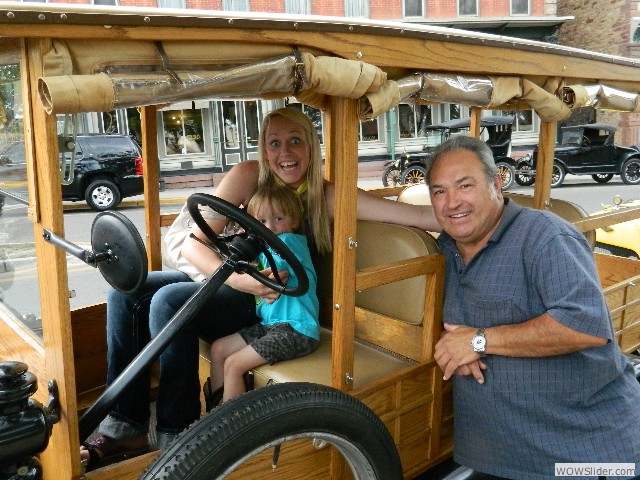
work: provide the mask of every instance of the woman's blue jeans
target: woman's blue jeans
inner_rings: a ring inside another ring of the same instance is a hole
[[[156,405],[157,429],[161,433],[176,434],[183,430],[200,416],[200,385],[198,373],[199,337],[211,341],[230,334],[259,321],[255,313],[255,300],[253,296],[239,292],[223,285],[192,321],[177,336],[160,356],[160,380]],[[107,384],[112,383],[142,349],[169,321],[201,284],[193,281],[184,273],[176,271],[150,272],[144,286],[133,294],[124,294],[113,289],[109,291],[107,305],[107,357],[108,361]],[[147,432],[150,414],[150,373],[146,371],[127,387],[105,421],[100,425],[100,432],[113,438],[124,438],[138,436]]]

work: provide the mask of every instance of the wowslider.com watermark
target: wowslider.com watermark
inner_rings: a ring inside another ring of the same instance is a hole
[[[632,463],[555,463],[555,476],[570,476],[582,477],[586,476],[603,477],[634,477],[636,474],[636,464]]]

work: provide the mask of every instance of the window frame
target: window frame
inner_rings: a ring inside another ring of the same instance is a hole
[[[236,11],[249,12],[251,11],[250,7],[250,0],[222,0],[222,7],[223,11]],[[236,8],[240,6],[242,8]],[[239,5],[241,3],[244,5]]]
[[[308,15],[312,14],[311,7],[311,0],[284,0],[284,9],[285,13],[289,14],[300,15]]]
[[[403,18],[422,18],[426,17],[425,4],[424,0],[403,0],[402,2],[403,14]],[[414,3],[418,3],[420,9],[420,13],[416,15],[407,15],[407,5],[409,2]]]
[[[479,0],[457,0],[456,4],[457,8],[457,15],[460,17],[480,16],[479,7]],[[461,6],[462,2],[474,2],[475,4],[475,13],[461,13]]]
[[[509,5],[510,3],[510,15],[513,16],[527,16],[531,15],[531,0],[510,0]],[[525,1],[527,5],[526,6],[526,12],[514,12],[514,5],[517,1],[519,3],[523,1]]]
[[[369,0],[344,0],[344,13],[345,17],[356,18],[370,18],[370,7]]]

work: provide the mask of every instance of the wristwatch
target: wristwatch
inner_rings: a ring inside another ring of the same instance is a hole
[[[481,358],[486,356],[485,349],[486,345],[485,328],[479,328],[474,336],[472,337],[471,344],[474,350]]]

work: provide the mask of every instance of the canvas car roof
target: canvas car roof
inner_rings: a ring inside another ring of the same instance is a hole
[[[610,124],[600,123],[593,123],[591,124],[585,124],[572,126],[568,126],[562,127],[562,130],[570,130],[587,129],[602,130],[606,131],[610,133],[617,131],[616,127]]]

